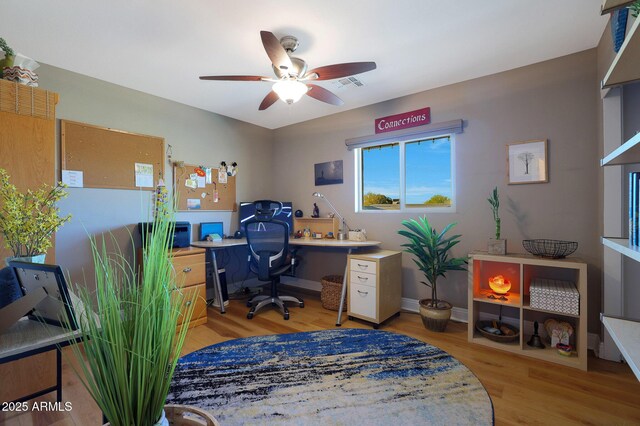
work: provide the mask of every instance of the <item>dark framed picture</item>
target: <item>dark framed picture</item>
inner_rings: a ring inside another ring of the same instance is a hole
[[[338,160],[334,161],[320,163],[316,163],[314,167],[315,177],[315,185],[318,186],[322,185],[343,184],[343,160]]]
[[[529,141],[512,143],[507,145],[507,156],[508,184],[544,183],[548,182],[547,149],[547,140],[535,140]]]

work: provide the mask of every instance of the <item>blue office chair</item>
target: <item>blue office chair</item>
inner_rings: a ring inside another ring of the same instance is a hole
[[[292,264],[289,252],[289,225],[285,222],[273,219],[282,210],[282,202],[267,200],[261,200],[254,203],[256,209],[255,217],[245,222],[245,232],[249,249],[249,264],[251,271],[257,274],[260,281],[269,281],[271,285],[271,295],[259,295],[251,299],[246,305],[252,308],[247,315],[247,319],[252,319],[256,311],[269,304],[279,307],[285,320],[289,320],[289,311],[283,302],[291,302],[298,303],[299,307],[304,308],[303,300],[290,296],[280,296],[277,288],[280,282],[280,276],[291,268]]]

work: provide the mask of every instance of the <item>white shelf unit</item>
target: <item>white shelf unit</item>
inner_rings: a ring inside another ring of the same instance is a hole
[[[628,32],[620,49],[614,58],[611,65],[606,73],[601,85],[603,89],[625,84],[640,80],[640,31],[638,28],[640,24],[640,18],[637,18]]]
[[[603,89],[622,85],[640,80],[640,18],[637,18],[626,35],[625,40],[606,73],[601,85]],[[601,314],[601,321],[607,331],[638,379],[640,380],[640,322]],[[601,160],[601,166],[618,166],[640,163],[640,134],[636,134],[617,148],[613,150]],[[629,244],[629,239],[623,238],[602,237],[602,245],[636,262],[640,262],[640,247]],[[618,0],[604,0],[602,7],[603,13],[625,6],[633,2]]]
[[[601,314],[601,321],[621,351],[625,359],[638,380],[640,380],[640,322],[619,318],[611,317]]]
[[[616,165],[623,165],[627,164],[640,163],[640,150],[638,146],[640,143],[640,133],[638,133],[601,160],[601,166]]]
[[[617,252],[622,254],[627,257],[636,261],[640,262],[640,246],[630,245],[628,238],[612,238],[602,237],[602,244],[607,247]]]
[[[474,343],[587,371],[587,264],[576,258],[558,259],[547,259],[524,254],[491,255],[481,252],[471,253],[468,268],[468,341]],[[534,278],[543,278],[567,280],[575,283],[580,296],[578,315],[535,308],[530,306],[530,284]],[[574,326],[575,352],[569,357],[561,355],[545,341],[546,349],[530,348],[527,344],[532,335],[533,321],[539,321],[539,334],[546,340],[546,332],[543,324],[545,320],[552,318],[568,322]],[[521,331],[517,341],[506,343],[489,340],[476,330],[476,323],[480,320],[498,320],[496,312],[502,312],[504,322],[515,326]],[[488,284],[488,278],[499,274],[510,280],[512,284],[505,300],[489,298],[492,292]]]
[[[604,0],[601,9],[601,14],[605,14],[622,7],[625,7],[633,3],[636,0]]]

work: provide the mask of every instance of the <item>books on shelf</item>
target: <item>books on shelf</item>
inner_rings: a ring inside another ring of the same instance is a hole
[[[640,182],[639,184],[640,176],[640,172],[631,172],[629,175],[629,243],[632,245],[640,245]]]

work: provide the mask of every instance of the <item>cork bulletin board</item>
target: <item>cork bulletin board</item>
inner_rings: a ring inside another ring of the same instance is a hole
[[[174,194],[178,201],[178,211],[235,211],[236,207],[236,176],[226,176],[227,183],[219,183],[218,168],[211,168],[211,183],[207,183],[206,176],[199,176],[206,167],[202,166],[185,164],[184,167],[174,166]],[[198,177],[195,189],[193,186],[195,182],[189,182],[194,174]]]
[[[61,161],[63,170],[82,171],[83,181],[82,187],[93,188],[108,188],[115,189],[154,190],[159,177],[164,176],[164,138],[139,134],[65,120],[61,120]],[[143,185],[137,187],[135,182],[141,183],[140,176],[136,177],[136,164],[146,165],[148,174]]]

